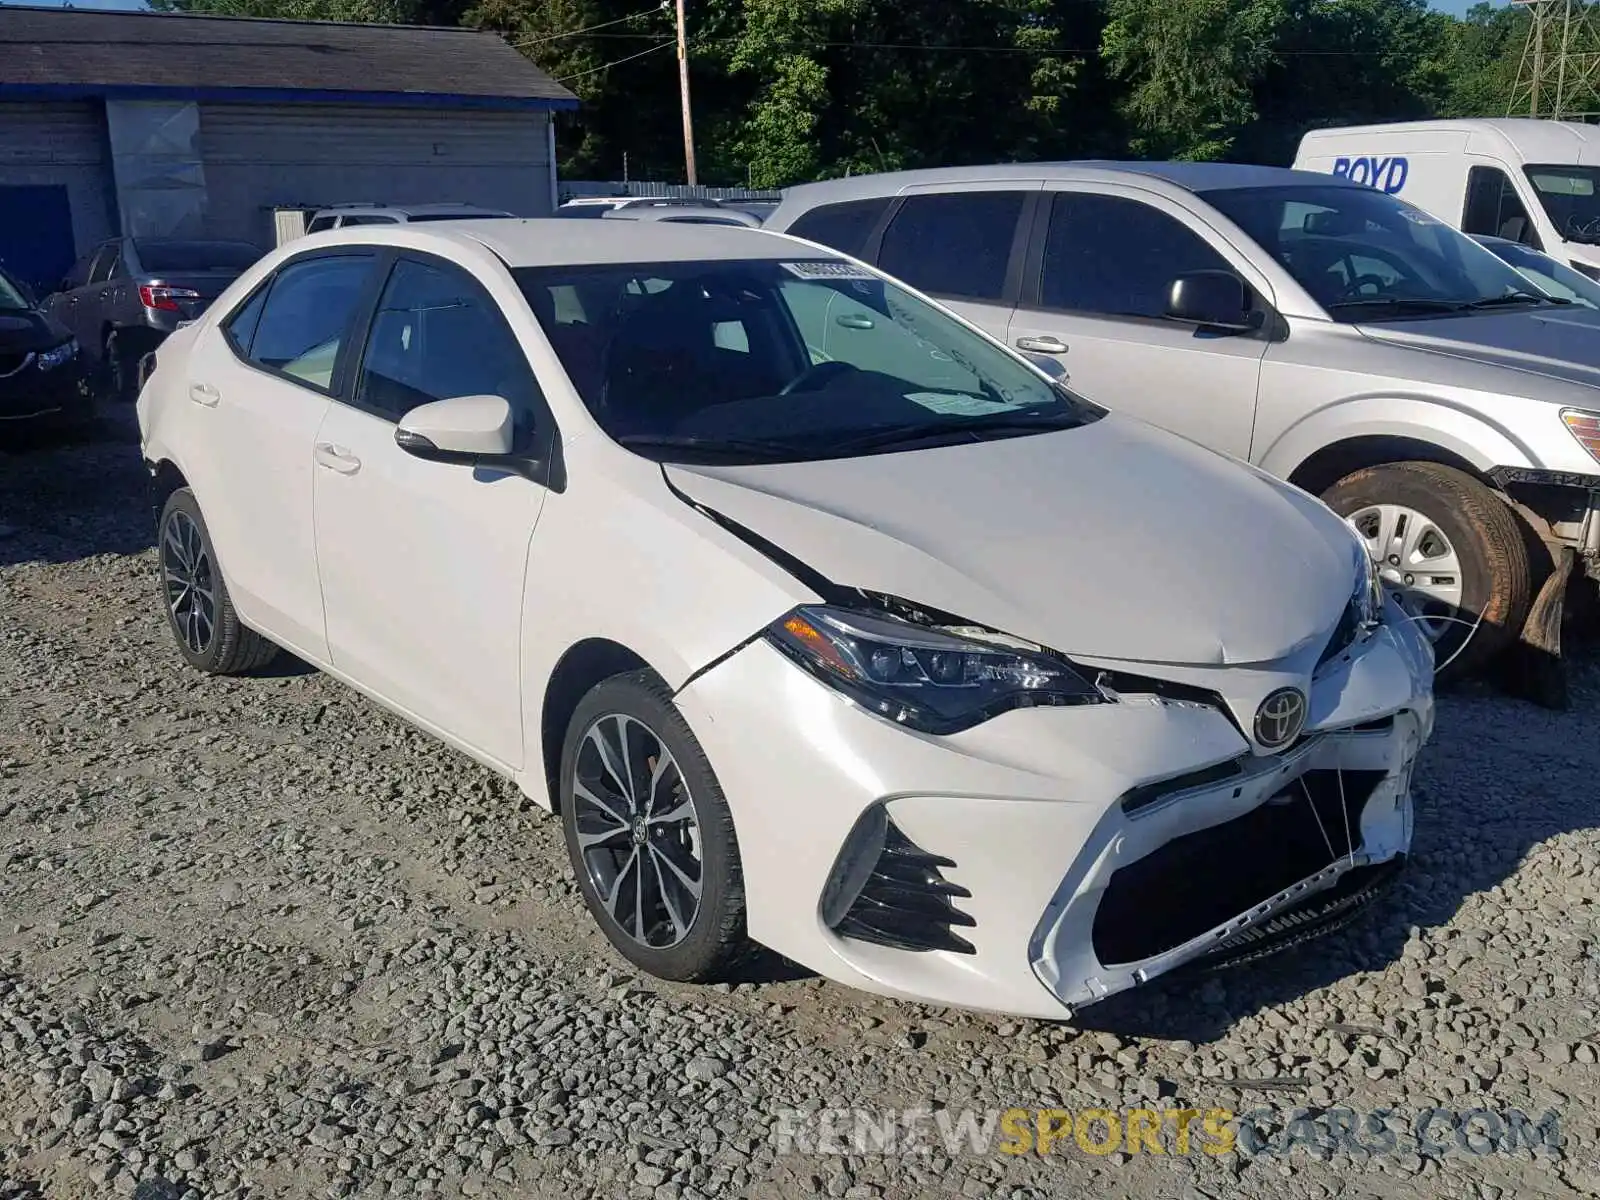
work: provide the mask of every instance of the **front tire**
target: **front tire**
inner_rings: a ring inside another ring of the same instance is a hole
[[[234,607],[202,515],[192,491],[186,487],[175,490],[167,500],[158,525],[158,555],[161,597],[179,653],[191,667],[215,675],[237,674],[262,667],[276,657],[278,647],[242,624]]]
[[[1402,462],[1367,468],[1348,475],[1323,494],[1323,501],[1353,524],[1367,544],[1386,581],[1398,590],[1403,606],[1433,643],[1441,683],[1471,676],[1520,634],[1531,604],[1533,581],[1526,539],[1515,512],[1489,488],[1464,471],[1431,462]]]
[[[640,671],[604,680],[583,698],[571,720],[562,752],[560,802],[565,836],[576,879],[593,918],[622,956],[652,976],[672,981],[709,982],[722,978],[747,949],[742,871],[730,810],[704,751],[672,701],[670,691],[652,671]]]

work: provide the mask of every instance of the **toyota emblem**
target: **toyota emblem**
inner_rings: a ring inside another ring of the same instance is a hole
[[[1265,698],[1257,710],[1254,721],[1255,738],[1262,747],[1272,750],[1280,749],[1298,737],[1304,725],[1307,707],[1305,695],[1296,688],[1284,688],[1273,692]]]

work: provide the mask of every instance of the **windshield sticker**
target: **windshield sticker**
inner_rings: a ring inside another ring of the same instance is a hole
[[[1014,404],[998,403],[979,397],[966,394],[941,392],[907,393],[906,398],[931,411],[943,415],[970,417],[981,417],[1014,411],[1020,406]]]
[[[1402,207],[1400,211],[1401,216],[1407,220],[1419,226],[1426,226],[1439,225],[1439,221],[1418,209]]]
[[[851,280],[876,281],[876,277],[868,270],[840,260],[823,260],[819,261],[784,262],[779,265],[798,278],[806,280]]]

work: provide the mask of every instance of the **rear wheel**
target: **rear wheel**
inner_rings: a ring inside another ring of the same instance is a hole
[[[1532,575],[1524,533],[1513,510],[1483,483],[1459,469],[1429,462],[1403,462],[1362,469],[1338,481],[1321,498],[1355,527],[1409,615],[1433,644],[1441,680],[1461,679],[1473,673],[1520,633],[1532,600]]]
[[[264,637],[243,625],[235,610],[198,505],[190,488],[174,490],[163,510],[158,529],[158,550],[161,584],[160,593],[179,652],[192,667],[213,674],[236,674],[264,666],[275,657],[279,649]]]
[[[134,337],[126,332],[114,331],[108,335],[105,345],[103,364],[105,388],[108,398],[115,403],[133,402],[138,396],[139,360],[143,357]]]
[[[580,703],[570,723],[562,754],[560,799],[565,836],[577,880],[590,912],[610,941],[629,960],[653,976],[676,981],[706,982],[721,978],[746,949],[742,871],[730,813],[717,780],[700,745],[672,701],[670,692],[652,671],[616,676],[597,685]]]

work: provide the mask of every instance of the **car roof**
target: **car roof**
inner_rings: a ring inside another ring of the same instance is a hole
[[[1154,162],[1099,160],[1075,161],[1003,164],[924,169],[854,177],[795,186],[784,192],[784,204],[797,207],[898,194],[904,188],[930,185],[1039,180],[1095,182],[1126,182],[1130,175],[1159,180],[1189,192],[1282,186],[1361,186],[1328,174],[1257,165],[1207,162]]]
[[[813,260],[838,257],[832,253],[788,237],[740,226],[626,220],[579,222],[550,218],[528,219],[509,218],[392,227],[366,226],[309,235],[324,244],[390,244],[413,246],[428,242],[483,245],[512,268],[525,267],[745,260]]]
[[[464,203],[387,204],[376,203],[370,204],[337,205],[319,210],[313,216],[336,215],[357,215],[369,213],[410,216],[417,216],[459,213],[469,215],[486,215],[499,211]]]

